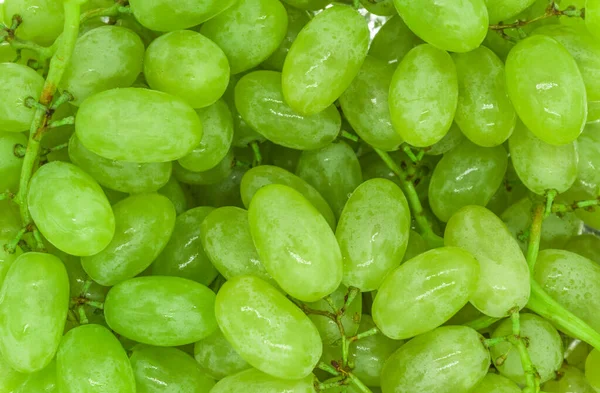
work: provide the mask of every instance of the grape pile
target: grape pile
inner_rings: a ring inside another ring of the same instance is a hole
[[[0,393],[600,393],[600,0],[0,0]]]

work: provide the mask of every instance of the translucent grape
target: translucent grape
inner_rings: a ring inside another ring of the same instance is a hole
[[[276,71],[282,71],[285,60],[292,44],[301,30],[310,20],[310,14],[304,10],[289,6],[284,2],[284,6],[288,16],[288,24],[286,36],[273,54],[262,63],[262,67]]]
[[[600,351],[596,349],[591,352],[586,361],[585,367],[586,369],[585,375],[590,384],[596,391],[600,389],[600,375],[596,372],[600,366]]]
[[[186,192],[175,178],[171,177],[167,183],[164,186],[157,190],[157,194],[158,193],[167,197],[172,203],[175,208],[177,216],[186,211],[188,207]]]
[[[407,246],[406,251],[403,258],[403,262],[407,261],[423,253],[428,250],[428,245],[424,238],[417,232],[411,229]]]
[[[587,380],[585,374],[577,368],[570,366],[563,366],[560,371],[560,376],[558,376],[556,380],[550,380],[543,385],[544,392],[555,393],[596,393],[596,392]]]
[[[15,391],[15,393],[56,393],[58,389],[57,387],[56,368],[56,362],[53,360],[50,364],[43,369],[37,372],[28,375],[27,379]]]
[[[210,393],[236,393],[242,391],[249,393],[278,393],[282,392],[291,393],[315,393],[314,383],[316,378],[311,374],[301,379],[294,380],[282,379],[269,375],[255,369],[250,369],[228,377],[218,382]]]
[[[13,240],[14,234],[9,235],[0,235],[0,289],[7,273],[9,269],[14,262],[17,258],[22,253],[21,248],[17,246],[15,253],[8,253],[3,246]]]
[[[419,38],[407,27],[402,18],[398,16],[394,16],[387,21],[376,34],[371,43],[368,54],[390,64],[395,64],[401,61],[408,52],[413,48],[424,42]]]
[[[13,15],[20,15],[23,21],[16,30],[17,37],[23,40],[30,40],[44,46],[49,46],[63,32],[64,17],[63,2],[54,0],[5,0],[3,5],[4,7],[4,21],[7,26],[11,26]]]
[[[593,261],[600,264],[600,237],[590,234],[581,234],[583,235],[574,236],[568,240],[567,244],[564,245],[564,249],[571,252],[576,253]]]
[[[501,21],[509,23],[509,19],[513,18],[532,5],[537,0],[485,0],[486,5],[489,17],[489,22],[492,24],[496,24]]]
[[[42,90],[44,83],[44,79],[32,69],[23,65],[11,63],[0,63],[0,132],[18,132],[29,130],[34,114],[34,110],[25,106],[25,98],[32,97],[37,100]]]
[[[360,0],[361,3],[366,10],[375,15],[384,16],[391,16],[396,15],[396,11],[393,0],[382,0],[378,2],[373,2],[370,0]]]
[[[27,146],[27,138],[25,135],[18,133],[4,133],[0,132],[0,193],[8,191],[15,193],[18,191],[23,160],[15,156],[14,149],[16,145]]]
[[[314,11],[322,9],[326,6],[331,3],[331,0],[282,0],[283,2],[300,9]]]
[[[462,143],[465,138],[463,131],[453,122],[448,132],[441,140],[437,142],[433,145],[428,148],[425,153],[428,155],[441,155],[446,153],[453,149]]]
[[[199,341],[194,344],[194,358],[203,370],[217,380],[221,379],[247,369],[251,367],[234,349],[224,336],[219,328],[213,334]]]
[[[583,132],[575,143],[577,150],[578,161],[577,178],[576,182],[588,190],[592,193],[600,188],[600,132],[600,128],[590,125],[585,128]]]
[[[481,382],[471,393],[520,393],[521,391],[520,387],[513,382],[507,378],[501,375],[492,373],[488,373]]]
[[[600,37],[600,0],[586,0],[585,5],[585,24],[589,32],[592,33],[598,40]]]
[[[228,177],[231,173],[235,163],[235,159],[231,150],[217,164],[217,165],[205,171],[198,172],[189,170],[181,166],[178,162],[174,163],[173,170],[173,174],[176,179],[182,183],[198,185],[208,185],[217,183]]]

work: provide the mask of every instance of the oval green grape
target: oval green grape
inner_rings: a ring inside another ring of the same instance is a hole
[[[34,116],[34,109],[28,108],[25,104],[25,100],[29,97],[38,100],[44,84],[44,79],[32,69],[24,65],[12,63],[0,63],[0,132],[20,132],[29,130]]]
[[[595,262],[600,265],[600,237],[592,234],[583,234],[571,237],[563,248],[566,250],[578,254]]]
[[[213,334],[199,341],[194,344],[194,357],[196,361],[205,372],[214,378],[218,380],[222,379],[230,375],[236,374],[251,367],[236,351],[224,336],[219,328]]]
[[[600,0],[586,0],[585,5],[585,11],[586,9],[585,18],[585,24],[589,32],[594,35],[596,39],[600,39]]]
[[[585,375],[589,382],[596,391],[600,388],[600,376],[595,372],[600,366],[600,350],[593,349],[590,354],[586,360],[585,367],[586,371]]]
[[[167,197],[172,203],[175,208],[177,216],[183,213],[188,209],[188,200],[186,192],[178,181],[172,176],[164,186],[157,190],[157,194],[158,193]]]
[[[11,26],[13,16],[18,15],[22,18],[22,22],[16,30],[16,34],[20,39],[33,41],[43,46],[50,46],[63,31],[64,17],[63,2],[54,0],[6,0],[3,5],[4,7],[4,21],[7,26]]]
[[[230,149],[225,156],[213,167],[205,171],[200,171],[198,172],[189,170],[183,167],[179,162],[175,162],[173,168],[173,176],[179,181],[183,183],[195,185],[209,185],[219,183],[228,177],[231,173],[235,164],[235,158],[232,151]]]
[[[18,372],[10,367],[4,359],[0,353],[0,388],[4,392],[13,393],[24,383],[25,383],[28,377],[28,374]]]
[[[516,16],[536,2],[536,0],[485,0],[486,5],[488,12],[490,24],[496,24],[499,22],[504,22],[509,23],[513,21],[510,19]],[[491,32],[495,34],[497,32]]]
[[[262,66],[267,69],[281,72],[286,58],[290,48],[299,33],[310,20],[311,16],[308,12],[288,5],[284,2],[283,4],[286,10],[288,17],[288,25],[285,37],[279,46],[272,55],[263,62]]]
[[[14,393],[57,393],[58,389],[57,385],[56,370],[56,362],[53,360],[50,364],[40,371],[28,375],[28,376],[24,383],[17,388]]]
[[[23,159],[15,156],[14,151],[16,145],[27,146],[28,141],[25,135],[17,133],[0,132],[0,193],[7,192],[11,192],[16,194],[19,188]]]
[[[392,16],[397,14],[394,4],[393,0],[383,0],[376,2],[369,0],[360,0],[361,4],[366,10],[375,15],[382,16]]]
[[[521,391],[520,387],[513,382],[507,378],[501,375],[493,373],[488,373],[481,382],[471,393],[520,393]]]
[[[218,382],[210,393],[236,393],[242,391],[249,393],[278,393],[282,392],[289,393],[316,393],[314,386],[316,378],[312,374],[300,379],[296,380],[281,379],[267,374],[255,369],[250,369],[230,376]]]
[[[569,365],[561,366],[560,377],[557,377],[556,380],[551,380],[545,383],[542,387],[544,392],[553,393],[568,393],[572,392],[585,393],[596,393],[597,391],[591,385],[586,378],[585,374],[577,368]]]
[[[412,32],[404,22],[400,16],[394,16],[387,21],[376,34],[371,43],[368,54],[390,64],[398,64],[410,50],[419,45],[423,44],[423,41]]]
[[[305,10],[312,11],[316,11],[324,8],[333,1],[331,0],[281,0],[285,3],[300,9]]]

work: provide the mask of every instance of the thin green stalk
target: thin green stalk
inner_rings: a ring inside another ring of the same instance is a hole
[[[84,307],[80,305],[80,306],[77,307],[77,310],[79,318],[79,324],[83,325],[84,324],[88,324],[89,322],[89,321],[85,312]]]
[[[545,207],[543,204],[534,205],[532,222],[531,226],[529,230],[528,243],[526,258],[529,268],[530,272],[534,273],[533,272],[539,251],[540,241],[541,237],[542,225],[544,219]]]
[[[340,386],[343,384],[346,378],[345,376],[337,376],[339,377],[332,378],[321,383],[319,383],[315,384],[316,391],[318,392],[326,390],[332,388]]]
[[[330,365],[326,364],[327,363],[320,362],[317,366],[317,368],[329,373],[332,375],[336,376],[340,374],[335,368]]]
[[[496,338],[484,339],[483,340],[483,344],[488,348],[492,347],[501,343],[504,342],[508,341],[508,337],[494,337]]]
[[[552,209],[552,213],[565,213],[572,212],[579,209],[588,209],[594,207],[600,206],[600,198],[595,199],[578,201],[568,205],[562,204],[553,204]]]
[[[520,356],[522,367],[525,373],[527,387],[531,393],[538,393],[540,389],[540,378],[535,367],[532,362],[524,340],[521,336],[520,323],[520,315],[518,311],[514,311],[511,315],[513,335],[505,337],[518,351]]]
[[[410,147],[409,145],[403,144],[402,147],[402,149],[407,156],[415,163],[419,162],[419,160]]]
[[[75,124],[75,118],[74,116],[70,116],[62,119],[50,122],[47,126],[48,130],[49,129],[60,127],[66,125],[71,125]]]
[[[360,392],[367,393],[372,393],[372,392],[361,380],[351,373],[347,373],[348,379],[358,388]]]
[[[257,141],[253,141],[249,144],[253,152],[254,158],[252,166],[258,166],[262,164],[262,155],[260,149],[260,147]]]
[[[495,318],[487,316],[482,316],[482,317],[475,319],[462,325],[470,327],[475,330],[479,330],[484,329],[490,326],[500,320],[499,318]]]
[[[125,7],[119,3],[115,3],[114,5],[106,8],[92,9],[87,11],[80,16],[80,23],[83,23],[92,18],[97,17],[108,17],[117,16],[122,13],[125,14],[130,14],[131,12],[130,7]]]
[[[358,136],[355,135],[344,130],[342,130],[339,135],[339,136],[354,142],[359,142],[359,140]]]
[[[351,343],[367,337],[373,336],[379,333],[379,329],[376,327],[373,328],[368,330],[364,332],[358,334],[350,338],[349,339],[350,344]]]
[[[11,254],[15,253],[17,245],[21,239],[25,234],[27,232],[27,228],[23,227],[16,235],[14,239],[8,243],[4,245],[4,248],[7,253]]]

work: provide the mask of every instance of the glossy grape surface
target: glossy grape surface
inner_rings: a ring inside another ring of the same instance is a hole
[[[477,387],[473,391],[473,393],[521,393],[521,388],[513,382],[507,378],[501,375],[492,373],[488,373]]]
[[[17,29],[16,33],[19,38],[25,40],[30,40],[44,46],[48,46],[63,32],[64,17],[63,2],[55,0],[5,0],[3,6],[4,21],[7,26],[11,26],[13,15],[20,15],[23,21]]]
[[[262,66],[268,69],[281,72],[286,58],[290,48],[299,33],[310,20],[311,16],[308,12],[288,5],[284,2],[283,4],[286,10],[288,17],[288,25],[285,37],[279,46],[271,56],[262,63]]]
[[[264,373],[255,369],[250,369],[230,376],[218,382],[210,393],[236,393],[242,391],[249,393],[279,393],[283,392],[290,393],[316,393],[314,386],[315,377],[311,374],[303,378],[295,380],[281,379]]]
[[[501,21],[509,23],[511,18],[516,16],[536,2],[536,0],[485,0],[486,5],[488,12],[490,24],[496,24]]]
[[[32,69],[23,65],[11,63],[0,63],[0,132],[20,132],[29,130],[34,114],[34,109],[25,106],[25,98],[32,97],[37,100],[42,90],[44,83],[44,79]]]
[[[194,344],[194,358],[203,370],[209,375],[216,379],[222,379],[229,375],[236,374],[251,367],[236,351],[224,336],[219,328],[213,334],[199,341]]]
[[[424,42],[410,30],[400,16],[394,16],[387,21],[376,34],[371,43],[368,54],[372,56],[388,63],[397,65],[411,49],[423,43]]]

